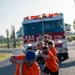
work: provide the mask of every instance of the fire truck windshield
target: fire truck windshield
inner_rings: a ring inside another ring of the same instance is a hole
[[[38,23],[32,23],[24,24],[23,27],[23,34],[26,35],[31,35],[38,34],[42,34],[43,33],[42,30],[42,23],[40,22],[36,22]]]
[[[59,20],[45,21],[39,22],[29,23],[23,24],[22,29],[23,27],[23,35],[31,35],[40,34],[54,32],[60,32],[64,31],[64,29],[63,20],[61,20],[63,19]]]
[[[57,32],[65,31],[64,30],[63,21],[61,20],[56,20],[52,21],[44,21],[43,23],[44,29],[44,33]]]

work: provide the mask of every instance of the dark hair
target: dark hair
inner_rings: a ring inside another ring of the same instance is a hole
[[[44,50],[46,51],[43,51],[43,54],[47,55],[49,51],[48,52],[48,47],[46,46],[44,46],[43,49]]]
[[[43,50],[48,49],[48,48],[49,47],[45,46],[44,45]]]
[[[48,41],[48,45],[49,45],[53,46],[53,42],[52,41]]]

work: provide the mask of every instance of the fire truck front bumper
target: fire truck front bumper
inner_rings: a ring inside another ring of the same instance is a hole
[[[68,49],[66,48],[60,48],[59,50],[58,48],[57,56],[59,60],[60,62],[60,60],[64,60],[69,58],[68,51]]]

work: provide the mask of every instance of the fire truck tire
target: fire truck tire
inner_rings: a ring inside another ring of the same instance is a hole
[[[64,53],[61,53],[57,54],[58,60],[59,58],[59,61],[68,59],[69,58],[68,53],[68,52]]]
[[[68,53],[64,53],[64,59],[68,59],[69,58]]]

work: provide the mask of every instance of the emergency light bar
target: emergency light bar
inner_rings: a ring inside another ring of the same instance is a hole
[[[28,16],[24,18],[24,21],[29,20],[36,19],[45,18],[49,18],[56,17],[60,15],[63,16],[62,13],[54,13],[48,14],[42,13],[44,14],[40,15]]]

